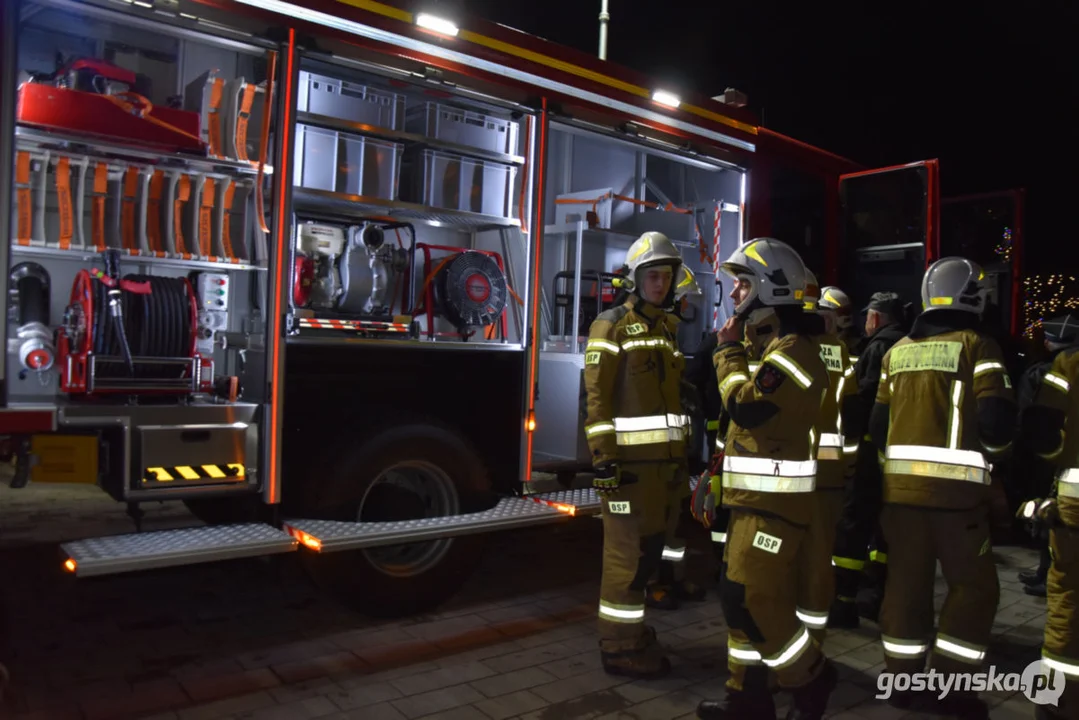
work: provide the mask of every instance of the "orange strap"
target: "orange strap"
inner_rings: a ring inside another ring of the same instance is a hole
[[[191,184],[189,175],[181,175],[177,185],[173,209],[175,251],[185,259],[191,259],[191,255],[187,252],[187,248],[182,229],[182,218],[185,205],[190,198]]]
[[[256,181],[256,195],[255,208],[260,230],[265,234],[269,233],[264,206],[263,189],[264,167],[268,152],[268,144],[270,129],[270,124],[276,67],[277,55],[276,51],[268,51],[268,64],[262,123],[262,132],[260,142],[260,154],[258,160],[258,171]]]
[[[102,250],[106,247],[105,238],[105,209],[108,186],[108,166],[103,163],[96,163],[94,167],[94,175],[92,191],[92,241],[95,249]]]
[[[243,90],[235,130],[235,140],[237,159],[244,162],[248,162],[247,147],[247,127],[257,86],[252,83],[246,83]]]
[[[223,201],[222,248],[227,258],[231,261],[235,259],[231,242],[230,231],[232,207],[236,186],[234,182],[226,180],[229,183],[225,190]]]
[[[16,237],[18,245],[29,245],[32,233],[32,203],[30,182],[31,170],[31,155],[27,152],[21,151],[17,153],[15,181],[16,185],[17,217]]]
[[[123,195],[121,217],[121,223],[122,243],[124,248],[133,251],[138,249],[136,234],[136,203],[140,171],[138,167],[132,166],[125,171],[123,182]]]
[[[57,164],[55,181],[58,205],[59,223],[59,248],[69,250],[73,236],[73,218],[70,176],[70,158],[61,156]]]
[[[211,178],[205,178],[203,187],[199,211],[199,232],[200,252],[203,257],[209,257],[213,256],[212,241],[213,228],[212,221],[212,214],[216,199],[215,192],[215,181]]]
[[[137,116],[160,127],[194,140],[201,144],[203,143],[202,139],[158,118],[152,116],[153,105],[148,99],[141,95],[131,92],[127,92],[114,95],[103,95],[126,112]]]
[[[164,251],[161,235],[161,202],[164,190],[164,173],[158,170],[153,172],[149,185],[149,195],[147,203],[147,212],[146,227],[149,250],[156,254]]]
[[[212,81],[208,111],[208,137],[210,154],[215,157],[223,157],[224,153],[221,144],[221,129],[219,111],[222,100],[224,85],[224,78],[216,78]]]

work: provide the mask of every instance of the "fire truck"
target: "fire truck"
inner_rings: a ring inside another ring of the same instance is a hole
[[[795,244],[821,276],[866,297],[878,267],[913,273],[936,254],[936,162],[875,171],[759,126],[736,91],[711,99],[656,85],[641,75],[506,27],[471,18],[445,18],[371,0],[23,0],[1,4],[0,166],[11,167],[11,190],[0,197],[0,222],[11,231],[0,269],[8,282],[7,353],[0,356],[0,430],[19,447],[14,487],[52,482],[93,484],[128,508],[136,532],[68,541],[61,546],[61,567],[78,578],[297,551],[318,583],[363,612],[388,616],[420,612],[447,598],[466,580],[491,532],[597,513],[600,504],[589,490],[530,493],[533,466],[571,457],[579,441],[579,370],[589,318],[615,299],[610,280],[629,243],[644,230],[663,230],[683,249],[687,266],[709,281],[680,338],[687,349],[732,311],[718,279],[717,262],[749,237],[774,234]],[[141,531],[144,505],[181,501],[201,523],[177,530]],[[903,226],[897,231],[874,219],[881,212]]]

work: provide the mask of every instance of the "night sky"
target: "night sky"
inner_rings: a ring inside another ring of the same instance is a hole
[[[648,3],[612,0],[608,60],[649,74],[668,85],[716,96],[729,86],[742,90],[765,126],[848,157],[868,167],[939,158],[944,196],[1027,187],[1027,265],[1033,270],[1060,266],[1062,249],[1072,267],[1079,263],[1079,235],[1074,210],[1077,205],[1079,150],[1079,4],[1070,1],[1012,3],[941,0],[934,2],[745,2],[670,0]],[[463,0],[466,12],[595,54],[597,48],[599,0],[545,0],[539,3]]]

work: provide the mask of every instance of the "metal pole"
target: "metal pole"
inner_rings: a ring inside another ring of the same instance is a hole
[[[608,0],[601,0],[601,10],[599,16],[599,57],[602,61],[607,59],[607,51],[608,25],[610,17],[608,10]]]

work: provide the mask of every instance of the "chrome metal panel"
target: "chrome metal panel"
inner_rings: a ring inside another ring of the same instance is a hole
[[[288,534],[263,523],[191,528],[86,539],[63,544],[60,548],[67,558],[75,562],[74,574],[79,577],[107,575],[134,571],[281,553],[294,551],[298,543]]]
[[[575,353],[541,351],[539,361],[540,388],[536,404],[536,426],[533,439],[533,462],[569,461],[576,460],[590,465],[590,456],[584,436],[582,419],[579,410],[584,355]]]
[[[162,467],[237,463],[246,465],[246,458],[257,458],[259,426],[245,423],[227,424],[151,426],[137,426],[134,451],[135,472],[148,467]],[[247,480],[252,483],[256,478],[257,467],[246,469]]]

